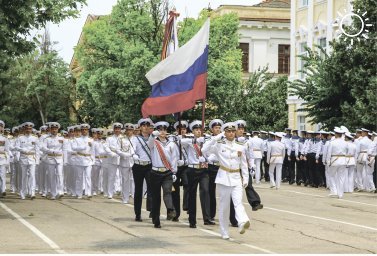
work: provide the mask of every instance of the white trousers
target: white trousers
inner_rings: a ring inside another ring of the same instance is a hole
[[[347,170],[345,184],[345,188],[344,192],[347,192],[352,193],[354,190],[354,180],[355,166],[350,166],[345,169]]]
[[[365,173],[366,174],[363,182],[364,186],[364,187],[367,191],[371,191],[375,190],[375,185],[373,181],[373,178],[374,166],[370,166],[367,164],[364,165]]]
[[[102,166],[98,165],[93,165],[91,175],[92,175],[91,179],[92,185],[92,193],[97,193],[101,190],[99,190],[100,184],[100,178],[101,170]]]
[[[331,184],[330,187],[331,194],[338,195],[339,198],[342,198],[344,193],[344,189],[345,185],[346,175],[348,175],[345,164],[340,166],[330,166],[329,169],[329,173],[331,177],[335,180],[335,184]]]
[[[261,180],[261,167],[260,169],[261,165],[260,166],[261,162],[261,159],[257,159],[253,160],[255,161],[256,168],[255,173],[256,171],[255,176],[255,180],[256,184],[259,184]]]
[[[29,165],[20,164],[21,170],[21,176],[20,191],[20,195],[22,199],[24,199],[26,195],[36,196],[35,195],[35,164],[27,164]]]
[[[130,173],[132,173],[131,167],[119,167],[120,172],[121,176],[121,184],[122,198],[123,202],[128,202],[130,194],[131,180],[130,179]]]
[[[235,186],[227,186],[220,184],[215,184],[218,191],[220,199],[219,200],[219,217],[220,231],[222,236],[229,236],[229,226],[230,204],[230,199],[232,198],[235,210],[235,217],[239,224],[249,221],[249,219],[247,215],[244,207],[242,203],[243,189],[241,185]]]
[[[14,162],[11,162],[10,165],[10,172],[11,170],[10,179],[10,188],[13,193],[15,193],[17,189],[16,188],[16,166]]]
[[[135,186],[133,176],[132,168],[131,167],[130,176],[130,195],[133,199],[135,191]]]
[[[331,184],[329,173],[329,166],[327,165],[325,165],[325,172],[326,184],[326,188],[329,189],[330,187],[330,182]]]
[[[52,198],[56,198],[57,195],[62,195],[63,193],[64,182],[63,179],[63,165],[61,164],[45,164],[45,166],[47,170],[48,176],[47,176],[49,180],[48,181]]]
[[[0,165],[0,193],[2,193],[6,191],[6,178],[7,166],[5,165]]]
[[[74,167],[75,173],[75,193],[78,197],[82,197],[83,193],[83,185],[84,187],[86,196],[91,196],[91,170],[92,166],[79,166],[75,165]]]
[[[76,192],[75,185],[76,187],[75,178],[75,170],[73,165],[68,164],[64,166],[64,170],[66,179],[65,184],[66,182],[67,193],[71,194],[72,196],[76,196]]]
[[[103,178],[104,194],[108,196],[108,197],[112,197],[115,191],[115,180],[116,174],[118,167],[117,165],[110,164],[106,164],[104,165],[103,166]]]
[[[361,190],[364,189],[364,185],[365,175],[366,177],[365,169],[363,164],[357,163],[356,168],[356,178],[355,183],[356,181],[356,187]]]
[[[269,172],[270,182],[271,186],[276,186],[277,189],[280,188],[282,173],[282,164],[280,163],[270,163],[269,168]],[[276,166],[276,182],[275,184],[274,170]]]

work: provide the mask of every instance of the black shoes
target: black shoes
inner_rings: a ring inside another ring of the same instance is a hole
[[[172,220],[174,222],[179,222],[179,218],[177,217],[173,217]]]
[[[135,219],[135,221],[140,222],[142,222],[142,220],[140,216],[136,216]]]
[[[190,227],[191,228],[197,228],[196,224],[190,224],[189,228]]]
[[[238,227],[238,223],[231,223],[231,226],[234,227]]]
[[[214,222],[210,220],[206,220],[208,221],[204,221],[204,225],[215,225],[215,222]]]
[[[293,180],[288,183],[291,185],[296,182],[295,181],[295,180]]]
[[[154,228],[161,228],[161,225],[159,224],[154,224]]]
[[[3,196],[5,197],[6,196],[6,192],[3,192],[2,195]]]
[[[174,210],[170,210],[169,212],[168,210],[167,219],[167,220],[171,220],[176,216],[176,212]]]
[[[253,212],[254,211],[256,211],[260,209],[263,209],[263,204],[259,204],[252,207]]]

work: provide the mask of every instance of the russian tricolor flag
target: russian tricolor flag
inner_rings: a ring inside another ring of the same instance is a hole
[[[206,87],[207,81],[208,59],[209,31],[210,23],[209,18],[196,35],[189,41],[150,70],[146,75],[152,87],[152,92],[150,97],[145,100],[142,106],[142,114],[144,118],[151,115],[160,116],[180,112],[193,108],[197,100],[206,99]]]

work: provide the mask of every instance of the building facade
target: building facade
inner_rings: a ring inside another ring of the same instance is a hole
[[[301,79],[305,79],[304,75],[299,71],[303,68],[304,63],[298,56],[306,53],[305,47],[313,49],[314,45],[319,45],[326,49],[327,54],[331,52],[329,42],[338,37],[339,33],[339,26],[343,16],[347,13],[351,11],[351,0],[291,0],[291,23],[290,36],[291,40],[290,45],[290,73],[289,80]],[[297,97],[288,95],[287,102],[289,111],[288,116],[288,123],[291,128],[302,130],[320,130],[320,124],[310,124],[310,119],[305,117],[306,112],[297,112],[305,101]]]
[[[240,32],[240,48],[243,53],[243,57],[242,64],[245,78],[248,78],[248,74],[268,65],[268,72],[279,75],[289,75],[290,70],[290,4],[289,0],[266,0],[258,4],[252,6],[230,5],[222,5],[214,12],[220,15],[233,12],[238,14],[240,21],[239,34]]]

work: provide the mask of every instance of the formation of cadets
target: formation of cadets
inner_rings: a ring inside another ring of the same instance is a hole
[[[120,190],[123,204],[128,204],[130,196],[134,198],[135,221],[142,221],[141,215],[142,199],[146,196],[146,207],[155,228],[160,228],[161,190],[168,220],[178,221],[182,211],[188,211],[190,228],[196,228],[196,198],[198,187],[201,209],[204,225],[215,225],[216,207],[218,203],[220,231],[223,239],[229,239],[228,225],[237,227],[242,235],[249,227],[250,221],[241,202],[244,189],[248,201],[254,211],[262,209],[261,199],[251,183],[254,178],[254,184],[260,184],[262,179],[269,183],[272,189],[280,189],[281,182],[314,187],[327,187],[330,191],[329,196],[341,198],[345,192],[375,192],[376,174],[377,133],[364,129],[358,129],[355,134],[350,133],[346,127],[337,127],[331,132],[321,131],[317,132],[301,131],[299,135],[297,130],[286,129],[285,132],[246,131],[246,122],[242,120],[225,123],[219,119],[212,120],[209,124],[211,135],[203,133],[202,122],[197,120],[190,123],[186,121],[176,122],[172,127],[165,121],[154,123],[150,118],[138,120],[138,124],[125,123],[113,123],[111,129],[92,128],[87,124],[71,126],[59,134],[60,124],[56,122],[50,122],[36,131],[33,123],[27,122],[11,130],[5,129],[5,123],[0,120],[0,197],[6,196],[6,173],[10,172],[10,192],[19,194],[21,199],[29,198],[33,200],[37,192],[43,197],[54,200],[67,195],[80,199],[84,196],[90,198],[101,193],[110,200]],[[181,202],[180,187],[183,186],[183,202]],[[168,133],[169,128],[174,128],[174,132]],[[220,199],[216,201],[216,189]]]

